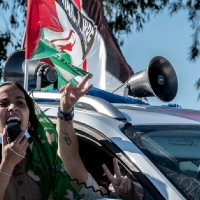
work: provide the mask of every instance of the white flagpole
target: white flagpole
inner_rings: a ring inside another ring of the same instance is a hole
[[[24,88],[27,92],[28,90],[28,69],[29,63],[29,59],[26,59],[25,62],[24,77]]]
[[[26,59],[25,62],[24,77],[24,88],[27,92],[28,90],[28,71],[29,63],[29,59]],[[22,41],[21,48],[21,49],[25,49],[25,45],[26,33],[26,26],[25,28]]]

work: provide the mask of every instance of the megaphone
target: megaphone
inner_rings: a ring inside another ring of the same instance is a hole
[[[58,76],[56,70],[52,67],[46,63],[35,60],[31,61],[29,61],[28,72],[28,90],[32,90],[32,89],[36,90],[40,90],[41,88],[57,82]],[[24,81],[24,70],[25,66],[24,62],[25,58],[25,50],[17,50],[8,57],[5,63],[3,71],[3,77],[4,81],[15,81],[22,85],[23,85]]]
[[[157,56],[152,59],[151,60],[148,66],[145,70],[139,72],[131,76],[125,83],[124,92],[124,96],[130,95],[128,96],[130,96],[142,98],[143,97],[148,97],[155,96],[160,100],[167,102],[173,100],[176,95],[178,88],[178,83],[176,74],[174,69],[169,61],[165,58],[161,56]]]

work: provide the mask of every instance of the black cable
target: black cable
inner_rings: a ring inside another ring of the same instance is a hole
[[[107,193],[103,193],[102,190],[98,189],[99,190],[95,190],[93,186],[87,186],[85,182],[79,182],[78,179],[74,178],[76,179],[72,179],[69,174],[65,175],[63,175],[62,171],[56,169],[56,167],[54,166],[47,167],[45,164],[30,157],[26,156],[24,157],[28,159],[29,159],[37,163],[42,165],[46,170],[52,170],[53,174],[55,174],[55,175],[59,173],[60,173],[63,178],[67,178],[71,181],[77,181],[75,182],[79,185],[83,185],[86,186],[84,187],[88,189],[92,188],[93,192],[100,192],[102,196],[105,196],[109,194]],[[82,196],[81,197],[82,199]]]
[[[123,86],[124,86],[125,83],[122,84],[122,85],[117,88],[113,91],[111,92],[113,93],[119,89]]]

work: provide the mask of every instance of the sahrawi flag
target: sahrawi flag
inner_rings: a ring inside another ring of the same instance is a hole
[[[35,60],[39,60],[47,57],[52,62],[61,78],[76,85],[77,81],[74,79],[78,76],[83,76],[90,72],[93,75],[92,82],[94,86],[103,89],[105,88],[105,71],[106,59],[104,43],[93,21],[86,16],[76,4],[69,0],[28,0],[26,35],[26,59]],[[90,60],[90,65],[88,65],[88,60]]]

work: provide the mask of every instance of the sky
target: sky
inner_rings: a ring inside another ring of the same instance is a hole
[[[146,69],[151,59],[156,56],[162,56],[166,58],[172,65],[176,73],[178,81],[178,90],[176,96],[170,103],[175,104],[179,104],[183,108],[193,109],[200,110],[200,99],[198,102],[198,97],[200,90],[196,90],[195,85],[196,81],[200,78],[200,59],[197,59],[196,63],[189,61],[188,57],[189,53],[189,49],[192,43],[192,39],[191,36],[193,32],[187,19],[187,12],[181,12],[170,17],[166,12],[162,12],[164,13],[158,15],[145,25],[142,31],[136,32],[134,28],[130,35],[124,37],[124,44],[121,49],[125,58],[128,63],[133,69],[135,73]],[[168,103],[162,101],[155,97],[148,97],[148,100],[151,105],[167,105]]]

